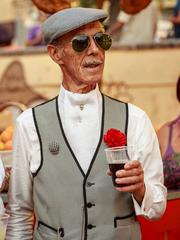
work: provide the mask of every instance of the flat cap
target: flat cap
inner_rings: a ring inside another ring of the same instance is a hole
[[[108,15],[105,11],[100,9],[86,8],[79,7],[77,8],[70,8],[64,9],[53,14],[44,21],[42,25],[42,29],[43,37],[45,44],[49,44],[50,43],[57,38],[69,32],[87,24],[98,20],[100,21],[104,21],[108,16]]]

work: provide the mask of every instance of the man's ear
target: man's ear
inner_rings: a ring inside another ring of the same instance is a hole
[[[52,59],[52,60],[58,64],[62,64],[61,65],[64,63],[62,59],[63,55],[63,49],[62,49],[50,44],[50,45],[47,46],[47,50],[49,55]]]

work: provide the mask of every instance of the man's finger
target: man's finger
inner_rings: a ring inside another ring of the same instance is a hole
[[[137,168],[141,165],[139,161],[137,160],[132,160],[134,161],[130,161],[125,164],[124,169],[128,169]]]

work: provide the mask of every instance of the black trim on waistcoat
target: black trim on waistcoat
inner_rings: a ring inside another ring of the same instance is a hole
[[[126,118],[125,131],[126,137],[127,135],[128,128],[129,118],[129,110],[128,103],[125,103],[126,111]],[[127,143],[126,144],[127,146]]]
[[[36,119],[35,108],[39,106],[43,105],[49,102],[54,100],[55,99],[59,97],[57,96],[53,98],[38,105],[37,105],[34,107],[32,109],[33,118],[35,126],[39,141],[40,147],[40,165],[35,173],[31,174],[34,176],[32,177],[36,177],[38,173],[42,167],[43,163],[43,152],[42,141],[38,127],[37,121]]]
[[[39,141],[40,147],[40,165],[35,173],[31,174],[33,175],[33,177],[37,176],[37,175],[43,164],[43,150],[42,141],[38,127],[37,120],[36,121],[35,111],[33,107],[32,109],[33,117],[35,126]]]
[[[68,141],[64,131],[60,115],[59,111],[58,98],[56,98],[56,111],[59,122],[60,128],[65,141],[68,147],[68,148],[72,155],[74,160],[76,163],[83,176],[85,177],[85,174],[78,161]]]
[[[64,237],[65,233],[64,235],[64,228],[62,227],[58,228],[58,230],[52,227],[41,221],[38,221],[38,228],[40,225],[44,225],[43,226],[48,228],[57,233],[58,231],[60,235],[60,237]]]

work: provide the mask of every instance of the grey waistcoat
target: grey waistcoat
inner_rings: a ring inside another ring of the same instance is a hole
[[[58,109],[58,100],[56,98],[38,106],[33,109],[33,115],[36,128],[40,143],[41,155],[41,164],[34,177],[34,185],[33,189],[34,207],[36,222],[34,233],[34,240],[55,240],[59,239],[66,240],[137,240],[141,239],[140,227],[135,217],[134,211],[134,207],[131,194],[123,193],[118,192],[113,186],[111,178],[106,174],[108,167],[104,151],[106,147],[103,141],[103,136],[109,128],[115,128],[127,133],[128,113],[128,105],[105,96],[101,96],[103,97],[101,132],[99,142],[89,167],[87,174],[84,173],[75,156],[68,142],[63,129]]]

